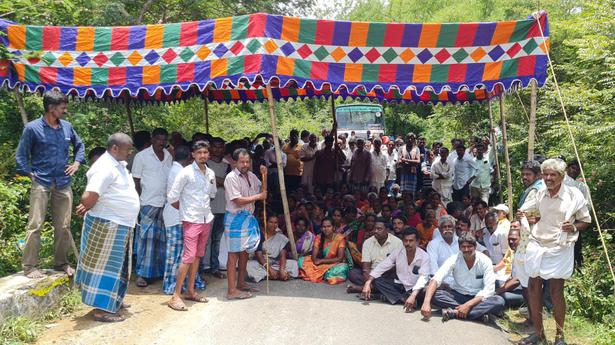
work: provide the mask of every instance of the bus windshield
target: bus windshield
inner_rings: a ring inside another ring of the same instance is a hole
[[[344,106],[336,109],[336,116],[338,124],[338,128],[343,129],[365,130],[372,129],[382,129],[383,123],[382,108],[379,106],[370,106],[359,105],[355,106]]]

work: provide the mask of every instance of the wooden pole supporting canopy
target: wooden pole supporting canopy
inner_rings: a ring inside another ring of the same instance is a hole
[[[205,130],[206,133],[209,134],[209,125],[208,106],[208,100],[205,96],[204,100],[204,104]]]
[[[494,126],[494,121],[492,109],[492,103],[490,99],[488,103],[488,107],[490,126],[490,139],[495,159],[495,163],[496,167],[495,171],[496,179],[496,183],[498,184],[498,188],[501,184],[501,179],[499,158],[497,140],[495,133]],[[499,202],[502,203],[503,201],[503,197],[502,192],[500,187],[498,194],[499,198]]]
[[[15,88],[14,92],[17,103],[20,113],[22,121],[24,126],[27,125],[28,121],[28,116],[25,107],[22,95],[21,94],[17,88]]]
[[[509,210],[508,217],[512,222],[514,212],[513,211],[513,191],[511,170],[511,166],[508,147],[507,142],[507,135],[505,114],[504,105],[504,94],[502,94],[499,99],[499,106],[500,116],[502,131],[502,137],[504,149],[504,157],[506,165],[507,173],[507,186],[508,190],[507,195],[507,202]]]
[[[287,233],[291,247],[292,256],[295,260],[298,258],[290,214],[284,178],[284,173],[282,165],[281,148],[279,144],[279,139],[276,124],[276,118],[274,106],[274,102],[271,87],[268,83],[266,87],[272,132],[274,143],[277,166],[278,176],[283,208]]]
[[[128,98],[125,99],[125,104],[128,120],[131,133],[131,134],[134,139],[135,133],[134,125],[133,121],[132,110],[130,107],[130,103]]]
[[[536,119],[537,94],[537,88],[536,81],[532,79],[531,83],[531,94],[530,113],[528,135],[528,160],[533,160],[534,155],[535,141]]]

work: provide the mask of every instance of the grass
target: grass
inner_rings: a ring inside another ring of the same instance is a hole
[[[51,310],[41,317],[35,318],[30,318],[21,316],[8,318],[0,327],[0,343],[8,345],[18,345],[35,342],[45,328],[45,324],[51,321],[65,317],[77,310],[81,307],[81,302],[79,290],[75,289],[71,289],[68,293],[63,296],[57,307]]]
[[[581,317],[568,315],[567,313],[565,324],[565,338],[568,345],[611,345],[615,344],[615,328],[602,324],[593,323]],[[506,313],[507,318],[499,323],[500,327],[507,332],[510,341],[514,343],[526,336],[526,335],[519,332],[522,328],[521,324],[526,320],[515,310],[508,310]],[[551,345],[555,335],[555,321],[549,313],[544,319],[543,323],[547,339]]]

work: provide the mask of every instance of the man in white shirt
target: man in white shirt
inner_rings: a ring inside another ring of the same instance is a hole
[[[417,300],[421,299],[420,293],[427,283],[429,279],[430,264],[428,255],[422,249],[418,247],[418,239],[419,235],[415,228],[407,228],[402,233],[402,237],[403,247],[395,251],[388,256],[370,272],[370,277],[365,283],[363,289],[363,295],[365,299],[369,299],[372,291],[372,281],[374,292],[381,294],[383,300],[393,304],[404,303],[404,311],[409,312],[417,305]],[[386,277],[382,274],[394,268],[397,278]]]
[[[391,191],[391,186],[396,183],[397,176],[396,172],[398,159],[399,154],[394,141],[389,141],[387,144],[387,179],[386,184],[387,190]]]
[[[165,228],[162,215],[163,209],[165,203],[166,185],[168,174],[172,165],[172,156],[166,149],[168,133],[164,128],[156,128],[152,133],[151,146],[138,153],[133,160],[132,172],[136,189],[140,196],[141,207],[140,212],[140,225],[137,232],[136,246],[137,256],[136,272],[138,277],[135,285],[143,288],[148,284],[147,280],[161,278],[164,274],[166,247],[166,236],[164,232]]]
[[[215,136],[211,141],[211,153],[210,158],[207,162],[207,166],[214,171],[216,178],[216,182],[217,192],[215,197],[211,202],[211,209],[214,215],[214,220],[212,226],[210,237],[207,243],[206,253],[203,260],[205,265],[209,264],[209,273],[213,276],[219,279],[226,279],[226,275],[220,271],[220,265],[219,258],[221,249],[226,253],[226,247],[221,248],[220,244],[222,236],[224,232],[224,216],[226,204],[224,184],[224,180],[226,176],[231,170],[231,166],[224,160],[225,150],[225,143],[223,139]]]
[[[301,184],[307,188],[308,193],[312,194],[313,188],[313,175],[315,164],[315,155],[318,148],[317,138],[315,134],[309,134],[309,141],[301,146],[301,150],[299,154],[299,158],[303,163],[303,172]]]
[[[471,196],[479,198],[486,202],[488,202],[491,186],[491,173],[492,167],[490,163],[489,158],[485,153],[485,147],[481,144],[476,145],[477,155],[473,159],[475,163],[477,170],[477,176],[473,181],[471,185]]]
[[[173,207],[167,199],[163,212],[163,218],[165,226],[166,242],[166,260],[163,281],[163,292],[168,295],[172,295],[175,291],[178,271],[181,261],[183,250],[184,241],[181,220],[179,210]],[[174,161],[167,180],[167,194],[171,191],[176,177],[184,167],[192,164],[192,156],[189,148],[185,145],[180,144],[175,146],[174,157]],[[204,289],[205,285],[199,275],[196,276],[195,289]]]
[[[471,184],[477,176],[478,170],[475,162],[471,156],[466,155],[465,146],[459,144],[456,148],[456,152],[457,156],[455,160],[454,169],[454,175],[452,188],[453,190],[452,197],[454,201],[462,201],[464,195],[465,196],[470,195],[470,186]]]
[[[442,202],[446,205],[452,201],[452,185],[453,169],[446,159],[448,159],[449,151],[447,147],[441,147],[439,150],[439,160],[434,160],[431,167],[432,188],[440,194],[442,198]]]
[[[492,211],[485,216],[485,226],[482,230],[482,236],[483,242],[489,253],[489,255],[494,265],[500,262],[508,249],[508,229],[498,228],[498,217],[496,212]]]
[[[459,247],[457,235],[455,233],[455,221],[453,217],[449,215],[447,215],[440,218],[438,227],[440,236],[439,237],[435,236],[428,244],[426,250],[430,258],[430,275],[435,275],[438,269],[452,256],[459,252]],[[442,283],[450,286],[453,280],[451,276],[447,276]]]
[[[388,157],[386,153],[381,150],[382,146],[381,140],[377,138],[373,142],[373,150],[371,153],[370,178],[370,186],[379,189],[385,186],[386,179],[389,172],[388,163]]]
[[[81,240],[81,253],[74,282],[82,288],[82,302],[95,308],[93,315],[95,320],[103,322],[117,322],[125,320],[122,316],[117,314],[120,308],[127,306],[122,302],[128,289],[132,254],[132,233],[139,211],[139,197],[134,188],[134,182],[126,167],[126,161],[132,150],[132,140],[127,134],[117,133],[110,136],[107,142],[107,151],[92,166],[86,174],[88,182],[79,204],[76,208],[76,213],[85,216]]]
[[[183,311],[187,309],[181,297],[182,286],[189,271],[185,299],[202,303],[208,302],[206,298],[196,293],[194,287],[199,266],[200,260],[204,255],[206,244],[214,217],[210,205],[210,200],[215,198],[217,190],[215,173],[207,167],[206,163],[209,158],[209,144],[204,141],[196,141],[192,147],[192,156],[194,160],[192,164],[185,167],[178,173],[168,194],[168,201],[174,208],[179,209],[183,234],[183,253],[177,276],[175,291],[168,304],[174,310]]]
[[[387,257],[392,253],[403,247],[402,241],[391,233],[388,230],[385,223],[381,220],[376,220],[374,224],[373,236],[367,238],[362,245],[361,258],[361,268],[354,267],[349,271],[348,278],[355,286],[349,285],[347,288],[347,293],[360,293],[365,283],[369,278],[370,272]]]
[[[563,183],[566,172],[566,163],[559,159],[548,159],[541,164],[542,176],[547,189],[539,190],[533,203],[525,202],[521,209],[521,216],[536,214],[540,217],[537,223],[533,217],[528,217],[529,223],[534,225],[531,229],[530,240],[527,245],[525,259],[525,270],[529,276],[529,306],[531,311],[541,311],[543,307],[543,284],[547,281],[553,304],[553,313],[556,323],[556,333],[555,344],[564,344],[564,324],[566,307],[564,293],[564,286],[565,280],[570,278],[573,272],[574,264],[574,245],[579,235],[579,231],[587,230],[591,223],[591,219],[585,198],[579,190],[568,186]],[[545,341],[544,331],[541,312],[530,312],[535,331],[534,338],[526,341]]]
[[[471,234],[465,233],[459,239],[459,246],[460,252],[448,259],[438,270],[427,287],[423,304],[421,310],[422,315],[426,318],[431,317],[431,303],[443,309],[443,322],[453,318],[477,320],[488,320],[488,315],[500,315],[504,308],[504,300],[501,296],[495,295],[495,276],[491,260],[483,254],[476,251],[476,239]],[[452,275],[454,280],[450,291],[438,289],[447,275]]]

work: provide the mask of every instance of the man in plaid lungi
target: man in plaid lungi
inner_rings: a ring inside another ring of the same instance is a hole
[[[138,278],[136,282],[137,286],[144,287],[148,284],[147,280],[151,280],[163,277],[164,272],[166,249],[166,243],[165,227],[162,215],[165,202],[166,183],[172,163],[172,156],[166,149],[168,133],[164,128],[155,128],[152,133],[151,146],[136,154],[132,167],[132,173],[137,191],[140,196],[141,209],[140,214],[140,225],[137,230],[136,242],[137,260],[136,271]]]
[[[76,209],[77,214],[85,216],[81,244],[81,252],[76,275],[75,282],[80,285],[82,293],[82,302],[95,308],[93,316],[98,322],[121,322],[125,318],[117,313],[120,309],[129,307],[123,301],[128,287],[131,250],[129,240],[139,212],[139,197],[134,187],[134,182],[126,167],[126,160],[132,150],[132,140],[127,134],[117,133],[110,136],[107,143],[107,150],[92,166],[87,173],[87,186]]]

